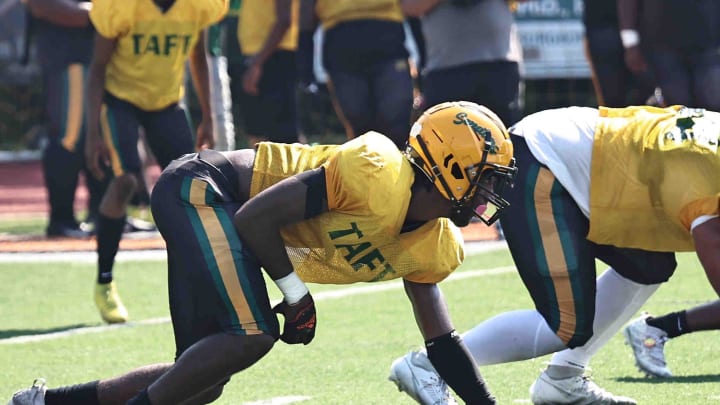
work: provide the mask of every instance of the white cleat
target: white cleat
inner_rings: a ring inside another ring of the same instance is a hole
[[[39,378],[34,380],[33,385],[29,388],[15,392],[7,405],[45,405],[44,397],[47,390],[45,379]]]
[[[636,405],[636,401],[630,398],[614,395],[606,391],[590,380],[589,376],[575,376],[556,380],[547,375],[544,371],[533,384],[530,389],[531,402],[535,405],[559,405],[563,404],[582,405]]]
[[[457,403],[451,394],[448,386],[436,371],[425,353],[412,351],[403,357],[396,359],[391,366],[391,372],[388,379],[396,384],[399,390],[405,392],[417,402],[423,405],[456,405]]]
[[[645,322],[651,316],[647,313],[643,313],[640,317],[630,322],[623,331],[626,343],[632,348],[636,364],[640,371],[650,377],[665,378],[671,378],[672,374],[665,361],[664,348],[665,342],[669,340],[667,333],[660,329],[649,325]]]

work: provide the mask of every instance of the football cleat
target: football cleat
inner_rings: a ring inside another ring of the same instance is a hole
[[[411,351],[406,355],[395,360],[391,366],[391,372],[388,379],[395,383],[399,391],[405,392],[417,402],[423,405],[456,405],[457,403],[451,394],[448,386],[438,374],[424,352]]]
[[[45,403],[44,399],[47,389],[45,379],[39,378],[34,380],[33,385],[29,388],[15,392],[7,405],[44,405]]]
[[[95,303],[103,320],[108,323],[125,323],[128,319],[128,313],[120,298],[114,281],[107,284],[96,284],[94,294]]]
[[[623,331],[626,343],[632,348],[636,364],[640,371],[651,377],[664,378],[668,378],[672,377],[672,373],[667,366],[664,353],[664,343],[669,340],[667,333],[661,329],[648,325],[646,321],[651,316],[647,313],[643,313],[640,317],[630,322]]]
[[[590,380],[588,376],[582,375],[559,379],[553,379],[544,371],[532,385],[530,389],[531,402],[535,405],[559,405],[563,404],[584,405],[636,405],[636,401],[630,398],[614,395],[606,391]]]

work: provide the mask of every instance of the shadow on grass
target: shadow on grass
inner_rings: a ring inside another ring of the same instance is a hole
[[[704,374],[701,375],[675,376],[671,378],[664,378],[632,377],[623,377],[615,378],[615,380],[619,382],[634,383],[661,384],[674,383],[697,383],[720,382],[720,374]]]
[[[0,330],[0,340],[12,338],[20,336],[37,336],[44,335],[72,330],[82,328],[90,327],[94,326],[98,326],[99,324],[82,323],[80,324],[70,325],[53,328],[45,329],[22,329]]]

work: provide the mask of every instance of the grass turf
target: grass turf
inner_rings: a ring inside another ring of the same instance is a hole
[[[28,386],[35,377],[45,377],[51,387],[88,381],[120,374],[135,367],[151,363],[173,361],[174,349],[171,326],[167,321],[168,315],[165,263],[161,260],[128,261],[117,264],[116,279],[134,324],[117,328],[81,329],[85,327],[102,326],[92,300],[92,286],[95,272],[92,260],[77,262],[0,263],[0,365],[0,397],[9,398],[13,391]],[[302,404],[413,404],[411,400],[386,380],[391,361],[422,342],[400,283],[380,283],[392,287],[387,290],[334,298],[322,295],[330,291],[345,290],[349,293],[370,285],[339,286],[310,285],[317,298],[318,328],[316,339],[309,346],[290,346],[280,343],[258,364],[234,376],[217,404],[241,404],[288,396],[309,396]],[[701,404],[720,403],[720,372],[716,349],[720,331],[688,334],[668,343],[666,350],[669,363],[676,377],[666,380],[646,379],[635,369],[630,351],[618,335],[592,360],[594,380],[601,386],[613,392],[633,397],[641,404]],[[531,301],[516,273],[506,268],[512,264],[508,252],[500,251],[470,256],[457,274],[469,274],[477,270],[499,268],[497,272],[481,271],[461,280],[447,280],[441,284],[457,329],[463,332],[481,321],[504,311],[531,307]],[[652,297],[644,309],[658,314],[677,310],[716,298],[693,254],[680,254],[677,274]],[[529,403],[527,390],[549,357],[500,365],[482,367],[481,371],[500,404]],[[92,332],[58,337],[50,333],[78,329]],[[17,342],[20,336],[44,339],[39,341]],[[279,294],[270,283],[272,299],[279,300]]]

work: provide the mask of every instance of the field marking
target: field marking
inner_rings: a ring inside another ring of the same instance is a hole
[[[169,317],[159,317],[120,324],[83,327],[57,332],[37,335],[23,335],[0,339],[0,345],[23,344],[50,340],[85,334],[97,333],[125,328],[130,328],[138,326],[163,324],[171,322]],[[394,290],[404,288],[401,279],[376,284],[350,287],[341,289],[324,291],[313,294],[314,301],[320,301],[338,299],[353,296]],[[449,282],[478,277],[492,276],[514,272],[515,266],[505,266],[497,268],[463,271],[451,274],[444,282]]]
[[[245,402],[241,405],[284,405],[296,403],[305,401],[311,399],[311,397],[305,396],[284,396],[282,397],[277,397],[266,400],[254,401],[249,402]]]
[[[96,263],[97,259],[97,254],[93,251],[72,251],[70,252],[45,252],[41,253],[33,252],[0,252],[0,263],[13,263],[64,262],[85,263]],[[166,249],[150,249],[148,250],[120,250],[117,255],[116,262],[135,261],[166,261]],[[480,241],[478,242],[469,242],[465,243],[465,256],[497,250],[507,249],[506,241]]]

